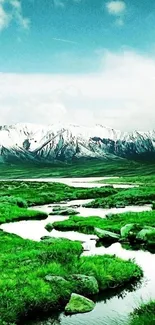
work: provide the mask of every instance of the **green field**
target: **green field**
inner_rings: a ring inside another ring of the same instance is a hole
[[[116,159],[112,160],[93,160],[77,161],[71,164],[62,164],[64,163],[58,164],[45,165],[33,164],[21,164],[17,165],[13,164],[0,164],[0,178],[31,178],[54,177],[89,177],[120,176],[127,177],[133,176],[140,177],[144,175],[148,176],[148,177],[153,175],[155,170],[154,163],[143,163],[131,161],[123,159]]]
[[[129,283],[133,283],[142,277],[142,270],[132,261],[127,261],[111,256],[80,257],[83,248],[80,243],[62,239],[57,239],[49,241],[36,242],[28,240],[0,231],[0,245],[1,249],[0,268],[0,324],[7,325],[23,324],[27,318],[34,318],[40,314],[50,315],[54,311],[63,310],[72,292],[83,294],[92,298],[95,293],[93,287],[81,285],[72,278],[73,275],[80,274],[94,277],[98,284],[99,292],[117,287],[123,287]],[[139,188],[131,189],[114,189],[110,186],[105,188],[92,188],[88,189],[71,187],[57,183],[10,181],[0,182],[0,224],[21,220],[45,219],[48,215],[34,210],[27,210],[27,207],[43,204],[57,203],[68,200],[77,199],[94,199],[90,206],[101,207],[131,204],[136,205],[149,203],[154,204],[155,200],[155,192],[153,166],[146,167],[137,163],[130,163],[131,169],[128,165],[104,165],[100,162],[95,167],[95,161],[89,165],[67,166],[66,170],[60,166],[56,168],[47,166],[35,168],[31,166],[27,167],[4,166],[0,169],[1,177],[6,178],[30,177],[73,176],[112,176],[125,175],[132,183],[137,182],[141,183]],[[94,233],[94,227],[112,231],[119,234],[120,228],[128,223],[136,223],[142,226],[155,226],[155,211],[136,213],[128,213],[110,216],[104,220],[98,217],[92,217],[84,218],[76,216],[70,216],[68,221],[54,223],[55,229],[68,230],[74,230],[90,234]],[[152,305],[146,310],[143,306],[143,312],[137,311],[131,315],[131,325],[145,324],[147,318],[148,309],[150,312],[150,325],[153,320]],[[145,174],[142,182],[141,173]],[[47,278],[52,279],[48,283]],[[137,170],[133,169],[136,164]]]

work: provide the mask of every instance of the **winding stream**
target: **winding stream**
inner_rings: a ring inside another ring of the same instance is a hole
[[[148,301],[151,298],[155,299],[155,252],[149,253],[151,252],[140,250],[128,250],[122,247],[120,243],[116,243],[108,247],[96,247],[96,241],[97,237],[93,235],[86,235],[71,231],[72,232],[62,232],[54,230],[50,233],[45,230],[45,225],[49,222],[51,222],[68,219],[68,217],[60,216],[54,215],[56,216],[48,216],[47,220],[37,221],[24,221],[11,223],[2,225],[0,228],[8,232],[17,234],[21,237],[39,241],[42,236],[61,237],[65,237],[74,240],[80,240],[83,244],[85,250],[83,254],[84,256],[110,254],[115,255],[124,259],[135,259],[136,263],[140,265],[144,272],[144,277],[141,282],[134,288],[129,287],[123,290],[112,290],[99,296],[96,301],[96,308],[90,313],[67,316],[63,313],[61,313],[43,321],[40,320],[31,322],[24,324],[39,325],[100,325],[126,325],[127,323],[129,314],[144,301]],[[92,200],[76,200],[61,204],[68,206],[77,206],[74,208],[82,217],[95,216],[99,216],[103,218],[109,213],[121,213],[129,211],[139,212],[142,211],[150,211],[152,206],[131,206],[123,208],[107,209],[102,209],[84,208],[82,205],[91,201]],[[34,209],[50,213],[56,204],[34,207]],[[85,187],[87,187],[88,183],[84,182]]]

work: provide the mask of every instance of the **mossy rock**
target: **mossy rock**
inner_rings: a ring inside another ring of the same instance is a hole
[[[53,229],[53,224],[52,223],[48,223],[45,227],[45,229],[49,232],[51,232]]]
[[[129,224],[125,225],[125,226],[121,228],[121,235],[122,239],[125,239],[132,242],[133,241],[137,240],[136,239],[137,234],[141,231],[143,227],[141,225],[137,224]]]
[[[148,245],[155,246],[155,228],[153,227],[147,227],[145,228],[144,228],[138,233],[136,237],[137,241],[143,242],[144,243]]]
[[[53,210],[50,214],[51,215],[61,215],[59,216],[63,215],[61,216],[76,215],[80,213],[73,209],[57,209]]]
[[[53,284],[54,283],[58,283],[64,285],[65,283],[65,285],[69,282],[62,277],[60,276],[55,276],[48,274],[50,275],[46,275],[44,279],[45,279],[45,281]]]
[[[108,231],[98,228],[94,228],[95,232],[95,233],[98,237],[101,240],[107,243],[113,243],[119,241],[120,237],[118,234]]]
[[[81,274],[74,274],[66,278],[69,282],[70,280],[73,286],[73,289],[75,293],[84,295],[89,296],[100,293],[99,292],[99,288],[98,283],[94,276],[88,276]]]
[[[70,300],[65,309],[66,314],[72,315],[73,314],[82,313],[86,313],[92,311],[95,307],[95,303],[91,300],[83,296],[73,293],[71,296]]]
[[[63,289],[65,300],[67,302],[72,292],[72,286],[70,282],[66,280],[62,277],[60,276],[56,276],[51,274],[47,274],[44,279],[46,283],[47,281],[50,286],[51,286],[53,291],[56,292],[62,292]],[[63,302],[63,297],[61,298],[60,296],[60,298]]]

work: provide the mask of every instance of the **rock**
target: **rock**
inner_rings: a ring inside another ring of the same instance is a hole
[[[69,282],[70,280],[73,285],[73,289],[75,293],[85,295],[87,296],[92,295],[99,293],[99,288],[98,283],[94,276],[88,276],[80,274],[76,274],[69,276],[67,279]]]
[[[48,236],[44,236],[40,238],[42,242],[43,241],[50,241],[54,238],[49,236]]]
[[[64,205],[63,207],[59,205],[53,207],[53,212],[60,210],[60,211],[65,210],[66,210],[66,207]]]
[[[70,300],[65,309],[66,314],[73,315],[71,314],[81,313],[85,313],[89,312],[93,310],[95,306],[95,303],[91,300],[83,296],[73,293],[71,296]]]
[[[54,283],[58,283],[63,285],[68,283],[68,281],[64,279],[64,278],[60,276],[46,275],[44,279],[46,279],[44,280],[53,284]]]
[[[53,224],[52,223],[48,223],[45,227],[45,229],[49,232],[51,232],[53,229]]]
[[[54,244],[59,242],[63,243],[64,241],[67,242],[71,242],[71,240],[66,238],[60,237],[56,237],[45,236],[41,237],[41,240],[45,242],[50,242],[48,243]]]
[[[121,228],[121,237],[124,239],[128,239],[126,240],[132,241],[136,240],[136,235],[137,237],[138,232],[142,230],[142,226],[138,224],[129,224],[125,225],[125,226]]]
[[[118,234],[108,231],[98,228],[94,228],[95,232],[95,233],[99,238],[100,240],[104,240],[106,242],[112,242],[110,243],[117,242],[119,240],[120,236]]]
[[[73,209],[57,209],[53,210],[50,214],[51,215],[64,215],[62,216],[71,215],[76,215],[80,213],[78,212]]]
[[[151,227],[147,227],[145,228],[144,228],[138,233],[136,237],[137,241],[143,242],[144,243],[148,245],[155,246],[155,228]]]

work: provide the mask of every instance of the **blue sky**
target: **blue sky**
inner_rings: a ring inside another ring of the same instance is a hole
[[[91,72],[99,69],[100,54],[103,49],[107,49],[111,51],[121,51],[122,48],[131,48],[138,51],[150,54],[154,50],[155,36],[154,22],[155,8],[155,1],[137,0],[116,1],[94,0],[25,0],[21,1],[15,0],[1,0],[0,2],[5,11],[8,16],[14,11],[20,11],[21,22],[18,17],[17,13],[5,26],[0,18],[1,31],[0,36],[0,70],[4,72],[43,73],[70,73]],[[26,26],[22,26],[22,20],[27,20]],[[20,10],[17,6],[18,2],[21,6]],[[56,39],[66,40],[66,42]]]
[[[155,103],[154,86],[155,56],[155,30],[154,26],[155,0],[60,0],[0,0],[0,104],[1,118],[0,123],[31,122],[48,122],[51,115],[54,121],[62,120],[71,122],[76,119],[79,124],[83,119],[78,115],[89,116],[88,123],[100,122],[102,117],[102,123],[118,128],[132,129],[137,128],[144,129],[153,127],[154,119],[153,113]],[[142,117],[141,125],[137,118],[140,112]],[[146,121],[146,112],[149,106],[150,113]],[[134,121],[130,127],[128,122],[129,118]],[[28,116],[28,110],[32,110],[32,116]],[[150,84],[150,89],[146,92],[147,84]],[[41,114],[45,107],[47,114]],[[126,123],[119,121],[122,116]],[[34,88],[37,83],[38,91]],[[42,86],[46,83],[46,89]]]

